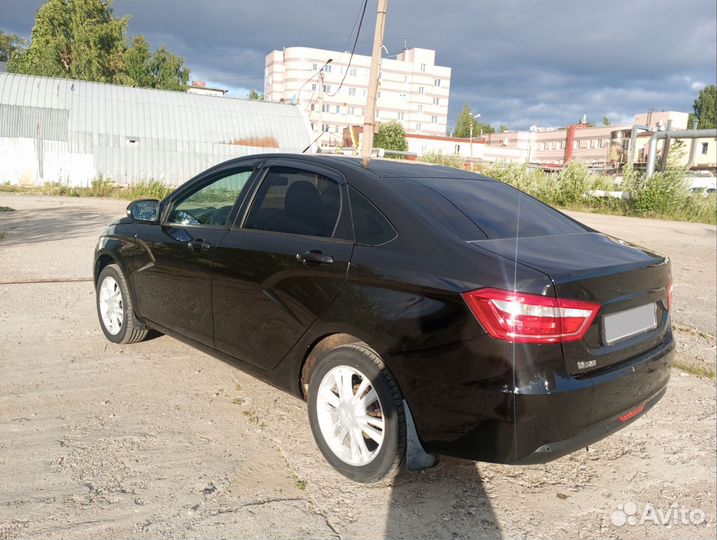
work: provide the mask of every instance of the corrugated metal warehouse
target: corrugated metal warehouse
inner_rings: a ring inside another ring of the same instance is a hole
[[[299,152],[312,142],[308,121],[298,106],[113,85],[72,80],[0,73],[0,182],[31,184],[59,182],[74,186],[86,186],[100,176],[123,184],[156,179],[171,185],[178,185],[210,166],[234,157],[263,152]]]

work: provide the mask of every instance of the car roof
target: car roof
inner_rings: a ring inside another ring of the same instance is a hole
[[[369,163],[368,171],[380,177],[389,178],[443,178],[483,180],[489,180],[485,176],[451,167],[423,163],[407,160],[372,158]],[[362,161],[359,157],[325,154],[300,154],[272,153],[260,156],[269,159],[272,158],[286,158],[297,159],[329,166],[344,166],[341,168],[349,168],[366,171],[362,166]]]

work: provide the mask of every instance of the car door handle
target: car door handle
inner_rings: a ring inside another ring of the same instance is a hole
[[[203,251],[207,251],[211,247],[210,243],[203,239],[195,239],[188,243],[188,245],[192,250],[196,252]]]
[[[329,264],[334,263],[334,258],[328,255],[324,255],[320,250],[316,250],[305,251],[304,255],[296,253],[296,259],[304,263]]]

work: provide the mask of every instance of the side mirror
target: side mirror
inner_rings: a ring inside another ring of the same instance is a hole
[[[159,218],[159,208],[160,204],[158,200],[154,199],[140,199],[142,200],[137,200],[130,203],[127,208],[127,215],[136,221],[142,222],[153,223],[157,222]]]

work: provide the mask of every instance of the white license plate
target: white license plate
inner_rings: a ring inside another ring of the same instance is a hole
[[[612,344],[618,341],[657,328],[656,307],[655,302],[645,305],[608,315],[603,318],[603,325],[606,344]]]

